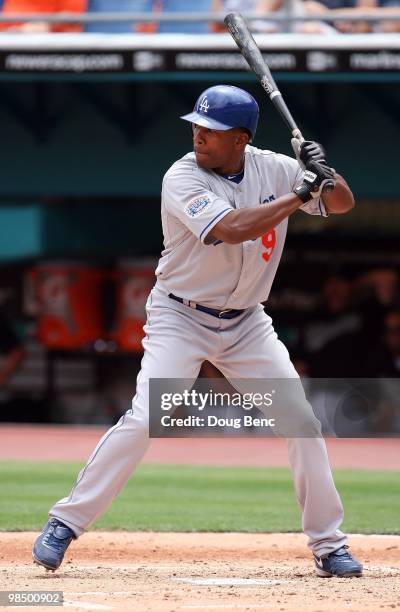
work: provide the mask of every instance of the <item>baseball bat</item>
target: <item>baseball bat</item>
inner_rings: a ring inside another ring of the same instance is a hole
[[[266,62],[263,57],[243,17],[240,13],[235,12],[229,14],[225,17],[224,21],[230,33],[237,45],[242,55],[256,75],[261,85],[291,132],[292,136],[297,139],[300,143],[304,141],[304,138],[287,106]],[[334,183],[330,181],[324,186],[324,191],[331,191],[334,187]]]
[[[278,88],[269,68],[262,55],[242,15],[236,12],[228,14],[225,18],[224,21],[231,35],[249,66],[255,73],[260,83],[292,134],[292,136],[303,143],[304,139]]]

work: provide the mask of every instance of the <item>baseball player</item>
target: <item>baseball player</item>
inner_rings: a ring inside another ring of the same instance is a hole
[[[143,358],[132,406],[102,438],[80,474],[70,494],[56,503],[49,511],[50,518],[32,548],[35,562],[53,571],[58,568],[72,539],[77,538],[104,512],[135,470],[149,444],[149,378],[181,378],[196,381],[202,362],[209,360],[228,379],[299,378],[286,349],[275,333],[272,322],[261,304],[267,300],[283,249],[289,216],[300,209],[307,213],[324,217],[331,213],[345,213],[354,206],[353,196],[345,180],[326,164],[324,152],[318,144],[309,141],[295,147],[296,159],[252,146],[260,113],[257,103],[249,93],[234,86],[218,85],[205,90],[197,100],[194,111],[182,117],[192,125],[194,150],[172,165],[163,179],[161,210],[165,246],[156,271],[157,281],[148,299]],[[313,437],[287,437],[287,443],[296,494],[302,513],[302,525],[315,560],[316,573],[321,576],[361,576],[363,566],[349,553],[346,537],[340,529],[343,517],[343,507],[333,481],[324,440],[319,434],[318,421],[312,415]],[[293,415],[306,404],[304,393],[293,401]],[[324,190],[328,183],[335,188]]]

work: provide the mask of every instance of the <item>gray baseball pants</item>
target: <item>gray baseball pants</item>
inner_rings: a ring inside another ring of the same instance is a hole
[[[134,472],[149,445],[149,384],[149,378],[173,378],[196,379],[203,361],[207,360],[215,364],[228,379],[271,378],[299,378],[287,350],[274,331],[271,320],[260,305],[250,309],[234,319],[220,319],[193,309],[168,298],[164,290],[156,285],[148,299],[147,310],[146,337],[143,342],[144,354],[137,382],[137,391],[131,407],[101,439],[81,472],[69,496],[58,501],[50,510],[49,515],[57,518],[70,527],[78,538],[106,510]],[[295,417],[297,409],[308,411],[316,433],[315,437],[287,437],[289,459],[296,493],[302,514],[302,527],[309,540],[309,548],[319,556],[326,555],[346,544],[346,536],[339,530],[343,517],[343,507],[332,477],[325,442],[318,434],[318,424],[304,395],[287,408]]]

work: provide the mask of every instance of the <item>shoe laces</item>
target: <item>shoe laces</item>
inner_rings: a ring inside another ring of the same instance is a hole
[[[344,545],[339,549],[333,552],[332,554],[336,556],[346,556],[351,558],[351,553],[348,551],[349,547],[348,545]]]
[[[66,541],[72,539],[73,535],[72,531],[68,527],[63,525],[54,518],[50,523],[49,527],[45,536],[42,543],[48,546],[59,551],[64,549]],[[57,528],[59,528],[59,533],[56,533]],[[62,531],[60,534],[60,529]]]

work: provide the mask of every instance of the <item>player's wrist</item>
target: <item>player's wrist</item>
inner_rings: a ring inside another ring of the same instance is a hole
[[[297,187],[293,189],[293,193],[304,203],[308,202],[312,199],[312,195],[310,190],[308,186],[303,183]]]
[[[334,174],[334,170],[326,165],[325,162],[310,162],[309,166],[303,174],[303,182],[292,190],[300,199],[304,203],[308,202],[312,199],[319,198],[324,190],[331,190],[335,187]]]

